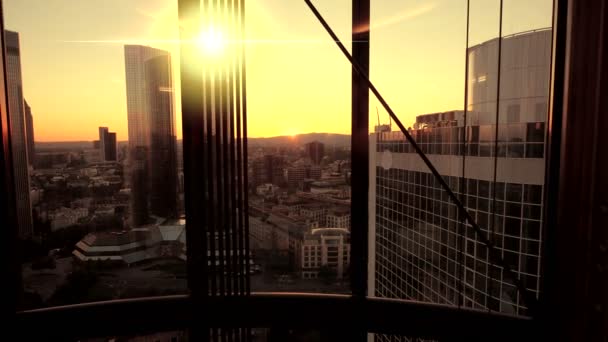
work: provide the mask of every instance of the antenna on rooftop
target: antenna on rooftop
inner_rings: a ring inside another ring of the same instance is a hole
[[[377,117],[378,127],[380,127],[380,120],[378,108],[376,105]]]

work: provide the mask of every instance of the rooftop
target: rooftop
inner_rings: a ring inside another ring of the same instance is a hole
[[[102,232],[90,233],[81,240],[86,244],[90,246],[118,246],[143,241],[147,239],[149,234],[148,228],[143,230],[122,231],[118,232]]]

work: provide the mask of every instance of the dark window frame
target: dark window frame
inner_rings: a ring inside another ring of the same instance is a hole
[[[475,312],[436,305],[393,300],[373,299],[360,295],[366,284],[360,283],[352,287],[360,296],[334,296],[279,294],[245,296],[228,300],[218,298],[205,300],[208,307],[201,309],[195,290],[191,295],[114,301],[50,308],[16,314],[17,300],[21,285],[17,253],[15,249],[16,229],[5,229],[1,231],[2,255],[2,273],[11,275],[8,282],[12,289],[2,296],[4,312],[19,323],[13,327],[23,334],[45,333],[49,336],[75,336],[139,331],[152,329],[188,327],[196,321],[221,326],[251,326],[256,323],[288,327],[300,322],[305,326],[347,330],[361,322],[361,328],[373,332],[408,334],[419,333],[424,336],[452,338],[456,336],[479,337],[495,336],[496,330],[502,333],[497,337],[519,336],[520,332],[532,330],[532,320]],[[546,213],[556,213],[559,207],[568,203],[568,199],[558,199],[559,190],[567,186],[559,181],[559,162],[567,163],[576,158],[567,153],[564,160],[560,160],[560,146],[579,137],[569,135],[561,136],[562,119],[573,127],[577,121],[563,112],[563,98],[592,102],[594,91],[583,95],[584,87],[568,88],[564,82],[578,82],[564,77],[566,72],[575,73],[581,71],[576,68],[565,69],[570,65],[581,67],[598,49],[578,50],[567,44],[566,35],[572,34],[582,39],[571,39],[585,45],[590,33],[596,27],[606,31],[607,23],[593,20],[606,13],[606,7],[575,5],[566,0],[555,0],[553,84],[550,115],[551,129],[548,139],[548,184],[544,197],[548,200],[544,216],[551,226],[557,218]],[[15,226],[10,147],[6,101],[5,48],[2,36],[2,72],[4,80],[0,86],[0,151],[0,222]],[[556,246],[571,236],[561,229],[547,237],[546,255],[556,257]],[[558,285],[548,293],[549,311],[553,303],[558,309],[570,287]],[[201,279],[193,265],[205,267],[206,263],[189,258],[189,287],[201,288]],[[588,331],[545,311],[546,317],[552,317],[582,335],[606,336],[606,332]],[[556,278],[556,266],[545,262],[543,266],[547,272],[547,283]],[[189,229],[189,256],[199,257],[194,252],[196,233]],[[354,237],[353,246],[362,246],[366,236]],[[180,9],[196,2],[192,0],[180,0]],[[66,330],[62,322],[80,322]],[[605,80],[595,85],[596,90],[605,89]],[[576,53],[571,60],[565,60],[568,50]],[[352,264],[359,265],[365,259],[359,255]],[[461,328],[476,322],[474,330]],[[352,0],[357,3],[366,3],[369,7],[369,0]],[[305,313],[301,320],[296,319],[298,312]],[[573,306],[575,315],[583,310]],[[361,269],[358,282],[365,278]],[[309,316],[309,312],[322,313],[318,316]],[[573,217],[583,213],[571,211]],[[332,315],[325,321],[321,320],[328,314]],[[573,134],[585,134],[581,129]],[[299,306],[304,310],[290,310]],[[101,318],[106,324],[98,324]],[[602,327],[596,321],[594,327]],[[288,310],[291,315],[282,315]],[[593,271],[581,270],[589,274]],[[600,103],[605,108],[605,101]],[[190,201],[195,201],[191,194]],[[171,315],[158,314],[165,312]]]

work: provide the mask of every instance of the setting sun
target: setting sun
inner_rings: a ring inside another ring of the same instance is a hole
[[[284,135],[289,137],[293,139],[294,138],[300,133],[296,130],[298,129],[290,129],[286,131],[285,131]]]
[[[207,56],[213,57],[217,57],[223,55],[225,48],[227,42],[222,32],[219,30],[212,28],[200,34],[197,40],[198,47],[203,54]]]

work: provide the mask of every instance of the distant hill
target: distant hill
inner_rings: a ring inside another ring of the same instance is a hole
[[[41,152],[48,151],[77,151],[82,150],[89,149],[93,148],[93,141],[84,141],[46,142],[42,142],[36,141],[35,146],[36,150]],[[120,141],[116,143],[119,147],[126,145],[128,141]]]
[[[92,141],[77,141],[55,142],[41,142],[35,141],[35,147],[37,151],[43,151],[47,150],[60,151],[62,150],[69,151],[88,149],[92,148]]]
[[[314,141],[318,141],[328,146],[347,147],[351,145],[351,136],[346,134],[324,133],[310,133],[306,134],[301,134],[294,136],[282,136],[262,138],[249,138],[247,143],[251,146],[270,146],[268,147],[284,145],[302,145]]]
[[[309,133],[293,136],[282,136],[259,138],[249,138],[247,143],[251,146],[258,146],[271,147],[284,145],[299,146],[314,141],[318,141],[323,143],[328,146],[343,147],[349,147],[351,144],[351,136],[347,134],[325,133]],[[35,142],[36,150],[41,151],[71,151],[87,149],[92,149],[93,141],[67,141],[65,142]],[[118,147],[126,145],[128,141],[118,141]],[[181,145],[182,142],[180,138],[177,145]]]

